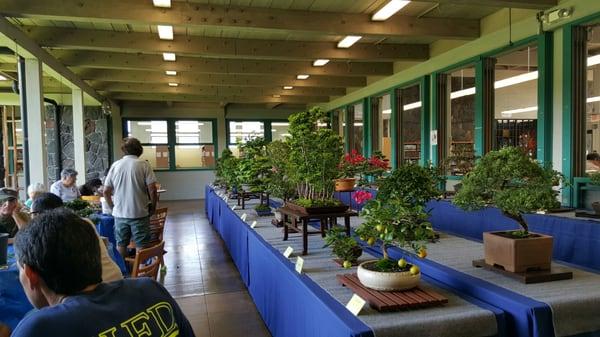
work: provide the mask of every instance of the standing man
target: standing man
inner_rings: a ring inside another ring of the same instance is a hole
[[[157,200],[157,192],[156,179],[153,171],[148,162],[139,159],[144,150],[138,139],[130,137],[125,139],[121,148],[124,153],[124,157],[113,164],[108,173],[105,180],[104,196],[109,206],[113,209],[112,213],[115,219],[115,234],[119,252],[124,258],[127,253],[127,247],[133,236],[137,249],[144,248],[151,238],[150,223],[149,219],[156,208]]]

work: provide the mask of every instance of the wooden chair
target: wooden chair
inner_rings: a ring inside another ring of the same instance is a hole
[[[81,196],[81,198],[82,200],[94,203],[100,203],[101,196],[93,195],[91,196]]]
[[[151,238],[148,243],[147,247],[152,247],[157,245],[162,242],[164,247],[163,237],[167,214],[168,212],[168,208],[158,208],[150,219],[150,226]],[[130,257],[126,257],[125,260],[130,266],[133,266],[134,262],[133,254],[131,254]],[[136,256],[139,249],[139,247],[136,247],[133,241],[129,244],[128,249],[132,250],[136,249]],[[163,257],[161,255],[159,263],[160,266],[164,265]],[[163,250],[163,255],[165,253]]]
[[[138,250],[136,253],[132,268],[131,276],[132,278],[143,277],[150,277],[157,281],[158,273],[162,262],[162,258],[164,254],[164,241],[161,241],[159,244],[146,248]]]

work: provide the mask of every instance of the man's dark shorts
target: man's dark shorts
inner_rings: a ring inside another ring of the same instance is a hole
[[[128,246],[133,237],[136,247],[145,247],[147,243],[151,240],[150,217],[144,217],[135,219],[125,218],[115,218],[115,236],[117,245],[123,247]]]

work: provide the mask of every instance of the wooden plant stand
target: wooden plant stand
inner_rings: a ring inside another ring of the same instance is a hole
[[[493,266],[486,263],[484,259],[479,259],[472,262],[474,267],[481,268],[507,276],[526,284],[540,283],[572,279],[573,277],[573,273],[565,268],[557,267],[547,270],[528,271],[526,272],[515,273],[505,270],[501,267]]]
[[[366,287],[360,283],[356,274],[336,275],[338,281],[368,302],[371,307],[376,310],[382,312],[387,312],[438,306],[448,303],[448,299],[434,291],[418,287],[404,291],[395,291],[391,292],[374,290]]]

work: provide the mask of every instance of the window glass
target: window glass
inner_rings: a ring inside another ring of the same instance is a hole
[[[338,109],[334,111],[333,110],[332,126],[332,130],[338,133],[338,135],[344,139],[344,143],[346,142],[344,129],[346,124],[345,121],[345,109]]]
[[[208,121],[181,120],[179,121],[175,121],[175,125],[176,143],[181,144],[188,144],[209,143],[213,143],[213,131],[212,122]]]
[[[530,157],[535,158],[537,151],[537,117],[538,113],[537,90],[538,81],[537,58],[537,46],[527,46],[496,57],[494,91],[494,106],[496,127],[495,148],[498,149],[505,146],[516,146],[524,149]]]
[[[401,110],[400,114],[401,124],[401,135],[402,145],[401,147],[403,151],[402,158],[404,162],[418,162],[420,158],[421,148],[421,113],[422,113],[420,93],[420,85],[417,84],[406,88],[400,89],[399,97],[401,104]]]
[[[360,153],[364,152],[363,151],[363,135],[364,131],[363,120],[363,103],[353,105],[353,116],[352,139],[352,145],[351,149],[356,150]]]
[[[228,125],[229,127],[229,135],[228,144],[244,143],[249,140],[255,138],[260,137],[264,137],[264,123],[259,121],[229,121]]]
[[[202,145],[175,145],[176,168],[180,169],[199,168],[210,168],[215,166],[215,160],[214,145],[210,144],[206,144]]]
[[[587,173],[600,171],[600,49],[597,47],[600,46],[600,25],[588,26],[587,59],[587,70],[586,74],[587,84],[586,107],[586,133],[585,138],[586,164],[585,168]]]
[[[128,137],[134,137],[138,139],[142,144],[168,144],[167,121],[161,120],[154,120],[152,121],[127,121],[126,126],[127,130],[126,130]]]
[[[446,148],[445,152],[447,156],[454,159],[447,162],[448,175],[464,175],[468,166],[463,163],[474,157],[475,107],[475,66],[469,66],[458,70],[450,72],[446,74],[447,89],[445,102],[447,102],[446,135],[447,138],[445,142]]]
[[[278,140],[284,140],[285,138],[290,136],[289,131],[288,133],[289,126],[289,122],[271,122],[271,133],[272,139],[273,141]]]
[[[145,160],[150,163],[151,167],[154,169],[170,169],[169,149],[169,145],[143,145],[143,153],[140,159]]]
[[[374,98],[375,101],[373,105],[374,109],[374,121],[373,136],[373,151],[377,151],[382,152],[386,159],[391,159],[392,144],[391,141],[391,116],[392,112],[391,105],[391,95],[387,94],[382,96]]]

